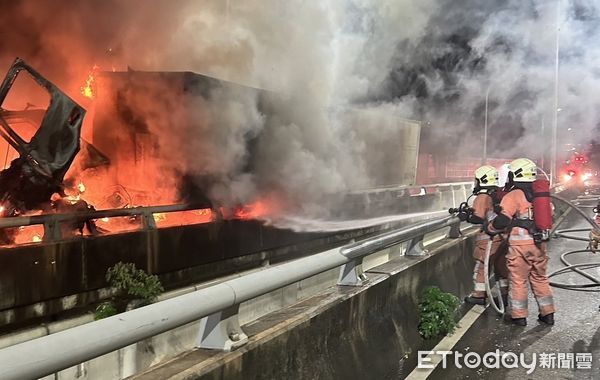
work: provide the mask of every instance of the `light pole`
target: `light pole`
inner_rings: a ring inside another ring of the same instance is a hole
[[[485,101],[485,110],[484,131],[484,137],[483,152],[482,165],[485,165],[487,162],[487,147],[488,125],[488,114],[489,94],[490,88],[489,85],[486,92]]]
[[[542,116],[541,123],[541,140],[544,141],[545,141],[545,121],[544,116]],[[540,163],[543,170],[546,170],[545,163],[545,150],[543,149],[542,148],[540,157],[541,161]]]
[[[561,0],[557,0],[556,19],[556,41],[555,64],[555,73],[554,104],[553,115],[552,138],[552,146],[551,169],[551,175],[550,180],[552,185],[557,178],[557,174],[556,170],[557,166],[557,137],[558,123],[559,101],[559,97],[558,93],[559,89],[559,63],[560,21],[560,14]]]

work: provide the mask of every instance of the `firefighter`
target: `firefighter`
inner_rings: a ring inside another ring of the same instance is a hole
[[[530,284],[538,305],[539,311],[538,320],[549,325],[554,325],[554,314],[555,310],[552,292],[547,275],[548,258],[546,251],[545,243],[541,241],[539,231],[535,230],[533,200],[533,183],[536,179],[537,166],[534,162],[526,158],[520,158],[511,162],[509,177],[510,191],[501,199],[501,211],[486,227],[486,231],[493,236],[502,231],[509,231],[509,250],[506,257],[509,274],[509,303],[511,311],[510,322],[523,327],[527,324],[528,308],[527,304],[528,296],[528,283]],[[540,215],[549,210],[539,210]]]
[[[479,168],[475,171],[475,179],[476,183],[474,191],[475,198],[473,202],[472,212],[467,219],[468,222],[481,225],[483,227],[486,221],[490,221],[495,216],[494,208],[498,203],[497,193],[499,185],[498,178],[498,171],[492,166],[486,165]],[[465,298],[465,302],[472,304],[486,305],[486,284],[487,280],[484,274],[484,263],[487,245],[490,238],[482,228],[481,232],[476,238],[475,248],[473,254],[475,261],[473,273],[474,290],[470,295]],[[493,263],[500,288],[501,295],[505,304],[508,291],[508,273],[505,256],[506,250],[506,246],[499,235],[494,235],[493,239],[489,262]]]

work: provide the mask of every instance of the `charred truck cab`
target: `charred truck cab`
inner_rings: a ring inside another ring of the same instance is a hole
[[[16,152],[9,166],[0,171],[0,217],[18,216],[28,212],[64,212],[65,184],[65,176],[83,144],[86,157],[92,155],[100,159],[95,161],[105,163],[109,162],[101,153],[81,139],[81,130],[86,110],[38,72],[18,57],[10,68],[0,88],[0,135],[8,142],[4,156],[8,159],[11,148]],[[47,109],[30,108],[30,102],[25,109],[12,110],[4,104],[19,75],[27,75],[50,97]],[[13,244],[17,229],[7,228],[0,230],[0,244]],[[93,210],[84,200],[78,200],[69,204],[70,211]],[[73,229],[80,229],[84,226],[76,225]]]
[[[16,58],[0,88],[0,135],[18,152],[19,157],[12,161],[9,167],[0,173],[0,199],[6,215],[14,215],[26,210],[43,208],[49,202],[53,193],[63,193],[62,184],[64,177],[80,148],[80,136],[82,123],[86,111],[53,84],[28,65],[22,59]],[[11,126],[10,119],[19,116],[19,111],[10,111],[3,108],[4,101],[17,77],[24,71],[50,94],[50,103],[38,129],[28,143]]]

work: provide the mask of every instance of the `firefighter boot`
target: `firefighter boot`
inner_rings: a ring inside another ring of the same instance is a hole
[[[464,300],[466,303],[474,305],[485,305],[486,303],[486,297],[477,297],[470,295],[466,297],[465,296]]]
[[[542,322],[549,325],[554,325],[554,313],[551,313],[544,316],[540,315],[538,315],[538,319]]]

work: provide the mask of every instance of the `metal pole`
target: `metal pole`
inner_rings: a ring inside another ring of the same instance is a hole
[[[488,115],[489,93],[489,89],[490,91],[489,85],[486,92],[485,103],[485,113],[484,132],[483,157],[482,164],[486,164],[487,162],[487,147],[488,125]]]
[[[554,101],[553,119],[552,142],[551,172],[550,180],[552,186],[557,178],[556,167],[557,169],[557,139],[558,121],[559,97],[558,93],[559,89],[559,53],[560,45],[559,47],[560,37],[560,16],[561,0],[557,0],[556,19],[556,41],[555,64],[555,78]]]
[[[545,138],[545,121],[544,116],[542,116],[541,125],[541,139],[542,141],[546,141]],[[546,151],[544,147],[542,147],[541,154],[541,162],[540,162],[542,169],[546,170],[545,164],[544,159],[545,161],[545,155]]]

